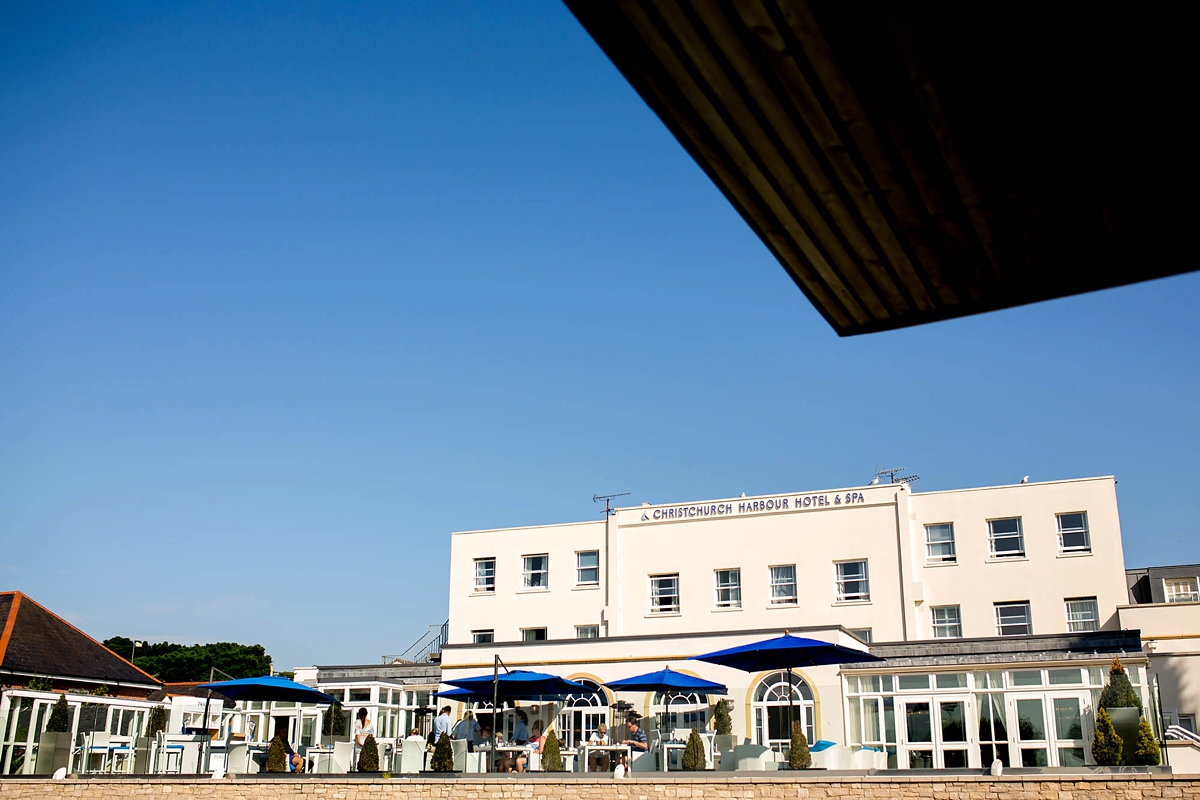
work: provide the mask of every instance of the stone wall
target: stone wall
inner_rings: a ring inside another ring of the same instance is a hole
[[[681,798],[803,798],[807,800],[839,800],[897,798],[917,800],[1163,800],[1200,800],[1200,776],[1090,774],[1069,776],[1006,776],[999,778],[976,776],[864,776],[833,778],[765,776],[714,777],[710,775],[637,777],[619,781],[577,777],[516,778],[509,776],[464,779],[396,778],[389,780],[302,778],[196,780],[192,779],[102,779],[53,781],[28,779],[0,779],[0,800],[48,800],[52,798],[78,798],[82,800],[116,800],[129,797],[163,797],[172,800],[241,800],[246,797],[279,800],[530,800],[545,798],[566,798],[570,800],[663,800]]]

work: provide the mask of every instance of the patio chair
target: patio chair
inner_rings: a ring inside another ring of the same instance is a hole
[[[421,743],[405,740],[402,746],[400,772],[407,774],[414,774],[420,772],[424,769],[425,759],[425,750]]]
[[[658,771],[657,758],[657,754],[651,750],[643,751],[639,751],[633,750],[631,757],[631,762],[629,766],[631,772],[651,772]]]
[[[878,751],[871,748],[861,748],[851,753],[849,759],[849,768],[855,770],[865,770],[876,769]]]
[[[811,752],[813,767],[829,770],[840,770],[849,768],[850,751],[848,747],[831,742],[824,743],[824,747],[817,749],[823,742],[818,742]]]
[[[159,731],[156,736],[157,755],[155,761],[155,771],[161,771],[165,773],[180,773],[182,769],[182,759],[184,747],[182,743],[172,741],[168,738],[168,734],[164,731]],[[174,770],[172,770],[172,759],[174,763]]]
[[[736,771],[765,771],[777,768],[774,752],[769,748],[761,745],[751,744],[744,744],[735,746],[734,753],[736,765]]]
[[[111,734],[105,731],[94,731],[89,735],[84,751],[84,772],[91,772],[91,760],[96,754],[100,756],[100,767],[99,772],[108,772],[108,764],[111,747]]]
[[[467,757],[467,740],[451,740],[451,744],[453,757],[454,769],[461,772],[466,772]],[[531,760],[530,769],[534,768]]]
[[[706,757],[706,769],[716,769],[716,753],[714,745],[715,739],[715,734],[711,732],[702,732],[700,735],[703,745],[703,749]]]
[[[227,751],[225,769],[226,773],[239,774],[256,774],[259,770],[258,764],[250,758],[249,745],[244,742],[232,743]]]
[[[333,753],[326,760],[325,774],[347,774],[351,771],[354,745],[354,741],[338,741],[333,743]]]

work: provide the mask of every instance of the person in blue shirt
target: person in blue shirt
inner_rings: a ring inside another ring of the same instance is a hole
[[[442,708],[440,713],[433,723],[432,738],[432,742],[436,745],[444,734],[450,737],[452,733],[453,723],[451,716],[451,706],[447,705]]]
[[[524,711],[518,710],[516,712],[517,721],[514,726],[513,733],[511,739],[514,744],[526,744],[529,740],[528,717]]]
[[[628,724],[629,738],[625,740],[621,743],[630,746],[632,750],[646,751],[648,748],[647,737],[645,732],[641,728],[637,721],[631,720]]]

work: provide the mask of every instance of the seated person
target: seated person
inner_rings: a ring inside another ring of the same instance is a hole
[[[609,771],[610,758],[608,752],[591,752],[588,758],[589,763],[588,766],[589,771]],[[600,723],[597,730],[592,732],[588,738],[588,745],[606,745],[610,744],[607,733],[607,728],[604,723]]]
[[[648,749],[647,737],[638,722],[631,720],[628,724],[629,734],[629,738],[622,741],[622,744],[627,745],[633,750],[644,751]]]
[[[290,744],[287,737],[288,729],[288,721],[285,719],[279,719],[276,724],[275,733],[273,739],[281,739],[287,758],[288,771],[300,772],[304,772],[305,761],[301,756],[297,754]]]
[[[533,749],[529,751],[519,754],[516,759],[515,769],[519,773],[524,772],[530,761],[530,757],[532,753],[542,754],[546,739],[542,731],[542,722],[539,720],[534,722],[532,730],[532,736],[528,743]]]

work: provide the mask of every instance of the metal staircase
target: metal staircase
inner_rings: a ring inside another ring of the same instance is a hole
[[[431,625],[426,633],[401,654],[391,654],[382,656],[383,664],[411,663],[413,664],[440,663],[442,646],[448,642],[448,620],[440,625]]]

